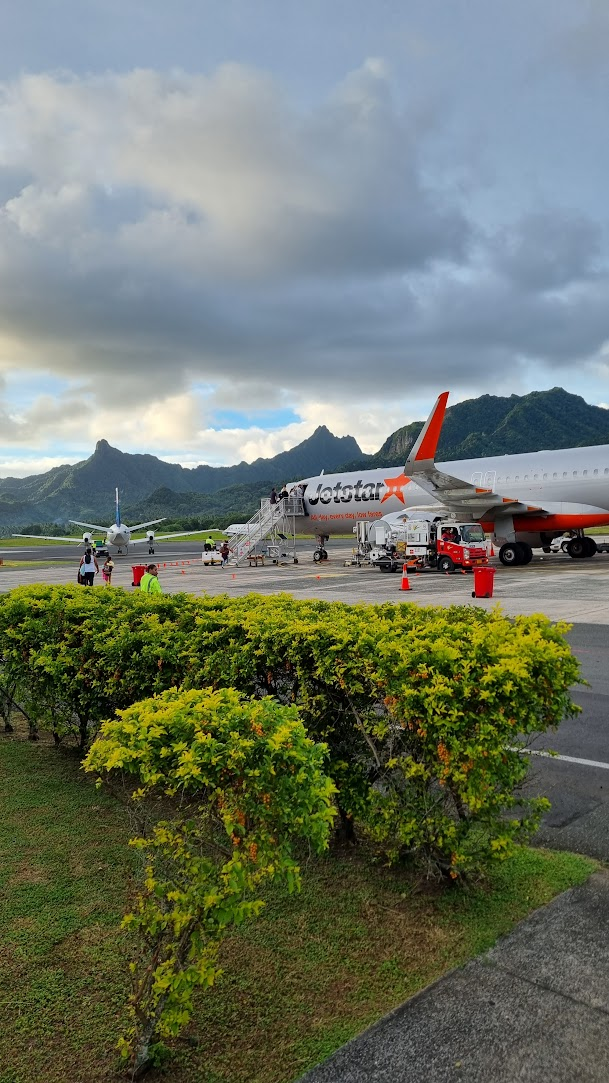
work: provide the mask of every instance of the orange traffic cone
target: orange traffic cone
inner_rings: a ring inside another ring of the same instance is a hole
[[[402,578],[400,590],[407,591],[411,589],[409,582],[408,575],[408,565],[404,563],[402,573]]]

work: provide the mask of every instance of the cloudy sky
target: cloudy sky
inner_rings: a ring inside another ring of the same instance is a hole
[[[485,393],[513,394],[560,385],[594,403],[609,403],[608,129],[609,7],[606,0],[224,0],[0,0],[0,476],[33,473],[88,456],[100,437],[127,451],[149,451],[172,461],[230,463],[290,448],[322,423],[372,452],[398,426],[425,415],[440,390],[451,390],[453,401]]]

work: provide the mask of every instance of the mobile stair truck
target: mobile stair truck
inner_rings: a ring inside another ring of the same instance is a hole
[[[444,573],[458,569],[471,570],[475,567],[488,564],[488,553],[484,533],[479,523],[457,521],[453,519],[425,518],[421,514],[396,513],[371,523],[359,522],[354,529],[358,543],[353,562],[359,564],[368,563],[384,571],[397,571],[404,563],[418,570],[431,569]]]

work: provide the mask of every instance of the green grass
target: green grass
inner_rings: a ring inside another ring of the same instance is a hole
[[[521,849],[513,860],[497,867],[483,887],[439,893],[400,874],[370,864],[359,851],[310,862],[303,870],[303,891],[295,897],[278,891],[268,895],[264,915],[226,943],[221,956],[226,973],[215,989],[199,998],[196,1018],[175,1047],[166,1075],[152,1072],[149,1080],[171,1079],[172,1083],[287,1083],[421,987],[486,948],[525,915],[571,885],[583,881],[596,866],[593,861],[573,855]],[[113,1083],[118,1080],[114,1047],[120,1028],[126,994],[124,940],[118,928],[137,854],[126,845],[131,830],[124,806],[95,790],[70,753],[12,738],[0,739],[1,814],[0,824],[0,1010],[0,1083]]]
[[[61,566],[71,563],[71,561],[62,558],[53,560],[11,560],[3,559],[0,569],[0,575],[3,568],[8,569],[18,568],[20,569],[33,567],[38,568]]]
[[[34,537],[28,538],[4,537],[0,537],[0,549],[13,548],[24,548],[53,545],[59,545],[70,546],[79,541],[82,546],[82,538],[76,535],[73,542],[63,542],[61,541],[53,542],[40,538]],[[0,1076],[0,1083],[2,1083],[2,1079]]]

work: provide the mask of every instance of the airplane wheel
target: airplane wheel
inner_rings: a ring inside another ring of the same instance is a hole
[[[293,562],[294,564],[298,564],[298,558],[294,558]]]
[[[522,562],[521,555],[521,551],[519,547],[516,543],[506,543],[500,548],[499,555],[499,559],[505,566],[512,567],[518,565]]]
[[[575,559],[583,558],[588,555],[586,543],[588,539],[579,537],[574,537],[568,544],[566,550],[571,557]]]
[[[586,550],[584,554],[585,557],[590,557],[594,556],[597,552],[597,545],[595,541],[592,537],[587,536],[583,539],[586,545]]]
[[[533,557],[533,552],[531,546],[525,543],[517,543],[520,549],[522,557],[521,563],[526,565],[530,563]]]
[[[318,563],[323,559],[322,556],[322,551],[318,549],[316,549],[313,554],[313,558],[314,562]]]

